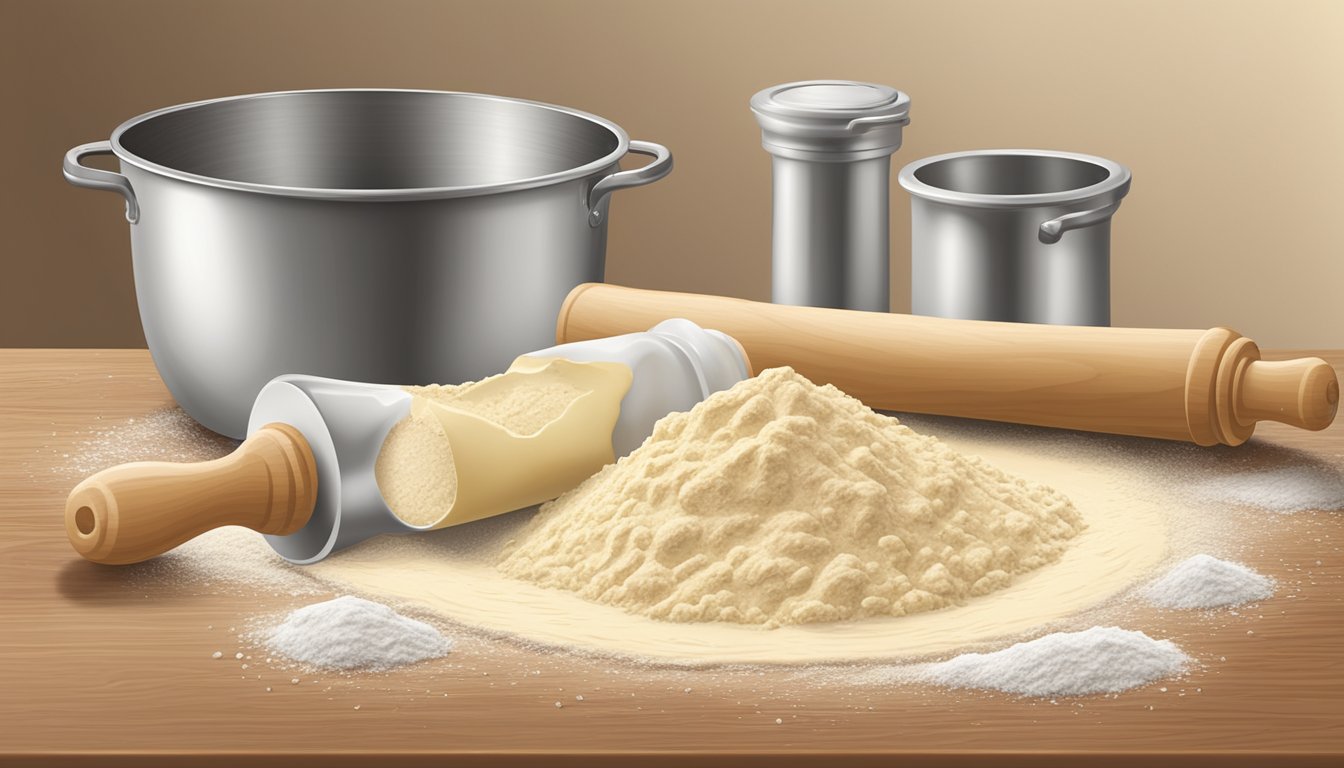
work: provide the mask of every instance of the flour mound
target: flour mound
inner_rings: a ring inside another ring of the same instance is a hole
[[[789,368],[775,368],[712,396],[688,412],[665,416],[642,447],[546,506],[505,550],[497,567],[505,574],[657,619],[684,622],[723,621],[767,627],[910,614],[956,604],[1007,586],[1015,576],[1057,560],[1084,523],[1068,499],[1052,489],[1014,477],[874,412],[830,385],[818,387]]]
[[[1238,563],[1221,560],[1206,554],[1198,554],[1184,561],[1174,567],[1166,574],[1145,587],[1142,594],[1149,602],[1162,607],[1185,609],[1213,608],[1238,605],[1272,597],[1275,590],[1274,579],[1258,573]]]
[[[329,601],[309,605],[294,611],[267,635],[266,643],[273,651],[309,666],[326,669],[377,671],[447,655],[453,643],[431,625],[398,614],[388,606],[351,596],[342,596]]]
[[[1035,697],[1116,693],[1181,673],[1192,660],[1170,640],[1155,640],[1142,632],[1125,630],[1115,627],[1094,627],[1080,632],[1055,633],[988,654],[970,653],[939,663],[928,665],[917,672],[917,677],[943,686],[995,690]]]

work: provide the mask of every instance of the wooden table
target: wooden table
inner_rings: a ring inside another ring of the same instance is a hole
[[[633,760],[661,765],[895,764],[1134,765],[1142,758],[1181,758],[1184,763],[1266,766],[1344,763],[1344,514],[1310,513],[1284,516],[1282,532],[1255,567],[1303,586],[1293,600],[1279,596],[1262,606],[1263,618],[1226,614],[1186,617],[1166,627],[1159,616],[1136,617],[1135,624],[1158,629],[1210,664],[1163,693],[1149,687],[1110,698],[1045,701],[907,687],[856,689],[801,681],[786,671],[681,672],[535,652],[507,643],[464,645],[446,662],[357,680],[334,676],[291,683],[292,674],[259,660],[233,660],[248,618],[289,609],[314,598],[248,594],[235,588],[157,585],[78,560],[64,538],[61,508],[73,481],[55,470],[92,430],[172,404],[145,351],[0,350],[0,723],[0,761],[25,764],[248,765],[526,764],[625,765]],[[1265,424],[1248,452],[1294,447],[1335,464],[1344,463],[1344,420],[1325,433],[1309,434]],[[1340,368],[1344,353],[1317,351]]]

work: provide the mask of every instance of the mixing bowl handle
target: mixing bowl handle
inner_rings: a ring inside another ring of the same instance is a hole
[[[1039,227],[1039,238],[1042,243],[1051,244],[1058,242],[1064,232],[1098,224],[1108,220],[1118,209],[1120,205],[1120,200],[1102,207],[1064,215],[1044,222]]]
[[[665,147],[656,143],[631,140],[629,144],[629,152],[652,156],[656,159],[639,169],[617,172],[602,179],[593,187],[588,196],[589,222],[591,227],[598,227],[603,221],[603,213],[600,206],[611,193],[619,189],[644,185],[659,180],[671,172],[673,162],[671,152]]]
[[[88,188],[114,191],[120,193],[126,200],[125,214],[127,221],[133,224],[137,222],[139,217],[139,206],[129,180],[122,174],[88,167],[81,164],[82,158],[93,155],[112,155],[113,151],[109,141],[101,141],[79,145],[66,152],[63,163],[63,174],[67,181],[74,185]]]

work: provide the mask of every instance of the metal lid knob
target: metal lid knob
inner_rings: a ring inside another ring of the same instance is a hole
[[[816,80],[781,84],[762,90],[752,97],[750,105],[762,129],[762,144],[767,151],[779,156],[825,162],[846,162],[893,154],[901,146],[902,128],[909,123],[909,96],[888,86],[843,80]]]

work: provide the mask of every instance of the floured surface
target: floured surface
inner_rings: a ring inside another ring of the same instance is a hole
[[[1096,606],[1149,576],[1166,554],[1162,499],[1151,497],[1147,477],[1094,460],[1045,457],[1018,448],[958,437],[947,441],[960,451],[976,454],[1005,471],[1045,483],[1072,499],[1087,525],[1056,563],[1045,566],[992,595],[974,598],[962,606],[903,617],[765,630],[722,623],[687,625],[646,619],[560,591],[505,578],[492,566],[500,547],[527,521],[527,513],[412,538],[383,538],[338,554],[307,569],[319,578],[380,599],[401,599],[456,621],[550,645],[678,663],[788,663],[916,657],[949,652],[1012,636]]]
[[[1012,761],[1044,744],[1081,762],[1124,762],[1139,743],[1149,753],[1198,760],[1282,765],[1318,763],[1344,752],[1338,704],[1344,673],[1338,662],[1339,609],[1344,603],[1344,514],[1317,512],[1280,515],[1254,509],[1195,509],[1173,493],[1162,502],[1172,519],[1169,565],[1200,551],[1238,560],[1279,581],[1280,593],[1252,610],[1174,612],[1127,600],[1066,629],[1113,624],[1174,640],[1202,665],[1183,680],[1156,683],[1121,694],[1055,702],[919,685],[857,686],[843,668],[664,669],[594,658],[443,628],[460,642],[448,658],[375,675],[317,677],[269,666],[264,655],[235,662],[235,634],[253,619],[270,622],[315,599],[258,593],[244,584],[202,588],[134,575],[142,568],[109,569],[78,561],[51,520],[76,480],[67,466],[82,455],[84,438],[169,403],[146,352],[10,351],[11,459],[2,465],[11,590],[5,594],[3,674],[11,689],[7,745],[34,753],[68,754],[74,722],[81,742],[121,755],[146,750],[184,754],[235,747],[241,737],[258,756],[351,752],[413,759],[470,760],[473,754],[512,754],[535,763],[538,755],[594,754],[612,761],[627,753],[698,754],[724,762],[804,744],[811,765],[858,761],[917,762],[933,753],[966,763]],[[1180,483],[1191,484],[1241,468],[1309,463],[1338,467],[1344,458],[1344,421],[1325,434],[1261,428],[1264,440],[1226,451],[1101,436],[902,416],[914,428],[944,437],[960,430],[1002,434],[1023,452],[1110,453],[1112,462],[1135,466],[1153,457]],[[197,446],[170,442],[156,445],[157,459],[185,455]],[[1051,627],[973,650],[992,651],[1061,628]],[[34,374],[31,360],[72,359],[71,365]]]
[[[309,595],[321,593],[325,587],[308,570],[285,560],[272,549],[260,533],[238,526],[227,526],[209,531],[157,558],[135,566],[137,578],[185,585],[202,586],[228,585],[247,588],[255,594]]]
[[[1286,513],[1294,513],[1310,510],[1333,510],[1344,509],[1344,473],[1335,468],[1309,465],[1290,466],[1246,471],[1197,483],[1192,490],[1197,499],[1205,502],[1263,509]]]
[[[58,469],[61,476],[78,480],[94,473],[123,463],[154,460],[180,462],[208,461],[227,454],[237,448],[239,441],[214,433],[198,424],[178,406],[159,407],[139,417],[132,417],[120,422],[103,421],[100,415],[97,427],[80,438],[70,451],[61,455]]]

